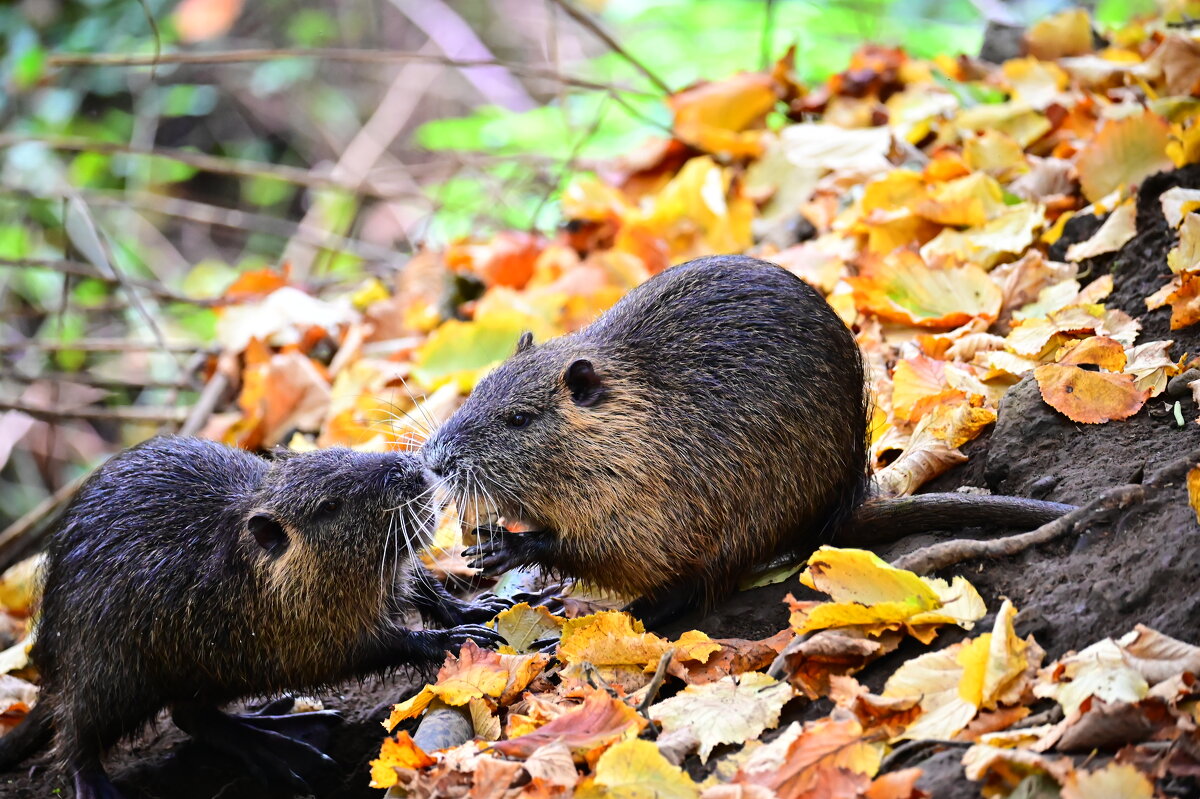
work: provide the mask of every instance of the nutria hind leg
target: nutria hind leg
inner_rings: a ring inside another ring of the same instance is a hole
[[[241,718],[228,715],[211,706],[187,703],[177,705],[171,710],[174,723],[193,738],[238,759],[248,771],[266,785],[284,785],[299,793],[312,793],[312,783],[319,783],[337,774],[337,764],[316,746]]]
[[[705,596],[702,588],[694,585],[675,585],[658,591],[654,594],[638,598],[622,609],[641,621],[648,631],[656,631],[692,612],[704,608]]]
[[[338,712],[326,710],[295,713],[290,712],[295,704],[295,697],[286,696],[267,703],[245,714],[230,715],[234,718],[255,728],[271,731],[308,744],[322,751],[327,748],[332,731],[343,724],[344,720]]]
[[[114,786],[101,766],[97,758],[89,764],[76,767],[73,779],[76,799],[124,799],[123,795]]]

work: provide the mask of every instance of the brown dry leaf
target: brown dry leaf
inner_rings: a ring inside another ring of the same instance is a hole
[[[1070,758],[1065,757],[1054,759],[1026,749],[1014,748],[1002,748],[977,743],[965,752],[962,760],[967,778],[984,784],[984,790],[988,795],[1005,796],[1012,792],[1022,780],[1032,773],[1044,773],[1061,784],[1074,770],[1074,765]]]
[[[1041,206],[1033,203],[1021,203],[1001,212],[984,224],[961,231],[947,228],[920,248],[921,256],[929,263],[973,264],[989,269],[1014,255],[1025,252],[1033,243],[1037,233],[1044,221],[1044,212]]]
[[[898,360],[893,373],[892,409],[895,418],[910,422],[916,422],[928,413],[932,408],[941,403],[959,401],[966,399],[963,393],[950,388],[946,382],[946,362],[922,356]]]
[[[700,787],[681,769],[667,761],[652,741],[630,740],[615,744],[602,754],[597,761],[593,774],[580,783],[574,795],[580,799],[699,799]]]
[[[716,639],[711,642],[720,648],[709,654],[704,662],[686,657],[688,653],[677,650],[667,672],[692,685],[696,685],[713,682],[727,676],[765,669],[793,637],[790,629],[786,629],[769,638],[757,641],[739,639]]]
[[[1179,243],[1168,253],[1167,262],[1174,273],[1193,272],[1200,270],[1200,214],[1189,212],[1184,218],[1179,231]]]
[[[649,711],[650,718],[661,723],[664,732],[669,733],[682,729],[690,730],[698,743],[701,762],[705,764],[714,746],[726,743],[740,743],[758,738],[763,731],[777,725],[783,705],[795,695],[790,685],[757,672],[750,672],[737,677],[729,677],[702,685],[690,685],[677,695],[653,705]]]
[[[1081,150],[1076,160],[1083,192],[1088,201],[1096,202],[1123,186],[1129,187],[1155,172],[1171,168],[1172,163],[1166,152],[1169,136],[1169,126],[1161,116],[1147,110],[1141,113],[1106,122],[1095,137]]]
[[[853,713],[866,732],[877,732],[888,738],[894,737],[915,720],[922,712],[917,698],[888,698],[873,694],[852,677],[845,675],[832,675],[830,679],[829,697],[836,705]]]
[[[920,486],[966,459],[956,447],[974,438],[996,419],[996,413],[991,409],[973,406],[968,401],[937,405],[919,421],[902,453],[891,464],[875,473],[874,482],[883,496],[904,496],[914,493]]]
[[[284,435],[294,430],[313,432],[318,431],[329,410],[332,392],[322,368],[300,352],[286,352],[270,356],[268,362],[246,367],[244,371],[242,389],[237,401],[244,418],[229,431],[227,443],[237,444],[250,449],[272,447],[282,443]]]
[[[493,748],[506,756],[525,758],[543,746],[553,743],[560,742],[568,746],[576,758],[580,759],[594,750],[619,740],[634,738],[647,724],[646,720],[627,704],[610,696],[606,691],[596,689],[589,692],[581,705],[562,714],[531,732],[511,739],[494,742]]]
[[[502,707],[513,703],[531,682],[540,675],[551,659],[549,655],[542,653],[531,653],[529,654],[500,654],[499,659],[508,676],[503,692],[499,697],[499,702]]]
[[[1168,304],[1172,307],[1171,328],[1173,330],[1189,326],[1200,320],[1200,273],[1185,272],[1176,276],[1166,285],[1146,299],[1147,308],[1153,310]]]
[[[909,768],[903,770],[882,775],[876,778],[864,794],[864,799],[921,799],[929,794],[916,788],[916,783],[923,773],[921,768]]]
[[[881,747],[864,739],[862,729],[856,718],[836,716],[807,723],[802,727],[795,722],[773,741],[754,750],[742,763],[733,780],[735,784],[758,785],[772,789],[780,799],[835,799],[857,796],[866,791],[881,762]]]
[[[831,690],[831,677],[854,674],[874,660],[894,650],[902,639],[900,633],[886,633],[868,639],[860,630],[826,630],[807,637],[798,637],[782,651],[789,681],[809,698],[814,699],[828,695]]]

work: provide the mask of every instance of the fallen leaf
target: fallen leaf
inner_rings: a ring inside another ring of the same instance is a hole
[[[674,114],[674,131],[677,138],[701,150],[737,157],[762,155],[762,131],[753,129],[760,127],[766,115],[775,105],[777,97],[771,76],[761,73],[741,73],[720,81],[705,82],[670,96],[666,103]]]
[[[1188,471],[1186,480],[1190,504],[1197,516],[1197,522],[1200,523],[1200,465],[1197,465]]]
[[[525,758],[541,747],[558,741],[568,746],[577,759],[598,748],[619,740],[634,738],[647,723],[633,708],[602,690],[594,690],[588,694],[582,705],[566,712],[531,732],[511,739],[498,741],[491,745],[494,749],[509,757]]]
[[[1194,272],[1200,270],[1200,214],[1189,212],[1184,218],[1179,231],[1179,243],[1168,252],[1167,261],[1172,271],[1176,274],[1187,272]]]
[[[854,717],[821,719],[801,726],[795,722],[773,741],[756,749],[741,765],[733,780],[736,784],[757,785],[769,788],[781,799],[799,799],[803,797],[853,797],[864,793],[879,767],[882,753],[879,745],[864,740],[861,727]]]
[[[971,265],[939,269],[926,266],[917,253],[898,251],[885,261],[870,262],[863,270],[862,276],[846,280],[854,289],[855,303],[861,311],[875,314],[883,319],[925,327],[946,329],[961,326],[976,318],[992,321],[998,316],[1002,297],[1000,291],[981,268]]]
[[[1092,799],[1096,797],[1105,797],[1105,799],[1152,799],[1155,795],[1154,783],[1132,765],[1113,762],[1103,768],[1092,772],[1076,770],[1067,775],[1063,782],[1062,799]]]
[[[1149,397],[1149,391],[1140,389],[1136,386],[1132,375],[1090,371],[1075,366],[1059,364],[1046,364],[1034,370],[1043,401],[1073,421],[1084,423],[1097,424],[1117,419],[1126,419],[1139,411]]]
[[[594,773],[580,784],[574,795],[580,799],[697,799],[700,795],[700,788],[685,772],[670,763],[660,754],[657,746],[650,741],[630,740],[615,744],[602,754],[597,761]]]
[[[378,758],[370,762],[371,776],[370,787],[375,788],[389,788],[397,783],[396,769],[420,769],[434,764],[436,760],[424,752],[412,739],[408,732],[403,731],[393,737],[391,736],[384,738]]]
[[[1025,34],[1025,41],[1031,54],[1037,58],[1050,61],[1061,57],[1082,55],[1093,51],[1093,33],[1090,19],[1085,9],[1070,9],[1050,16],[1031,26]]]
[[[1129,187],[1155,172],[1171,168],[1172,163],[1166,152],[1169,136],[1169,127],[1163,118],[1149,110],[1138,114],[1106,122],[1095,137],[1079,152],[1076,163],[1084,196],[1091,202],[1096,202],[1122,186]]]
[[[1067,261],[1078,261],[1119,250],[1136,235],[1136,205],[1130,200],[1119,205],[1089,239],[1073,244],[1067,249],[1066,255]]]
[[[688,685],[682,692],[651,707],[649,713],[651,718],[661,723],[665,733],[684,728],[691,730],[699,744],[699,755],[702,763],[706,762],[714,747],[720,744],[740,743],[758,738],[764,730],[774,727],[778,722],[781,709],[794,693],[789,685],[757,672],[750,672],[738,677],[729,677],[702,685]]]
[[[523,602],[514,605],[498,614],[495,619],[487,622],[487,626],[497,630],[517,652],[524,652],[529,650],[530,645],[536,641],[558,634],[565,620],[552,614],[543,606],[532,606]]]

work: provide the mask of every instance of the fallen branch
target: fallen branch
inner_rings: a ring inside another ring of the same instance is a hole
[[[121,378],[97,376],[86,372],[76,372],[46,371],[35,374],[25,374],[13,371],[0,371],[0,381],[9,381],[21,384],[30,384],[42,382],[68,383],[110,390],[130,389],[134,390],[155,389],[188,389],[195,387],[185,380],[157,380],[150,378]]]
[[[32,348],[49,352],[62,351],[139,353],[155,351],[178,352],[195,352],[207,349],[204,345],[196,343],[167,342],[163,344],[143,341],[133,341],[122,339],[82,339],[71,342],[45,342],[32,339],[28,339],[18,342],[0,342],[0,352],[13,352]]]
[[[57,514],[73,497],[91,474],[86,472],[60,487],[52,494],[12,523],[0,533],[0,572],[18,561],[22,555],[33,550],[48,531],[49,524]]]
[[[381,50],[342,48],[274,48],[183,53],[143,54],[105,53],[85,54],[59,54],[48,56],[47,65],[51,67],[82,66],[125,67],[150,67],[169,64],[196,65],[258,63],[290,58],[305,58],[363,64],[396,64],[412,62],[427,62],[460,69],[478,67],[503,67],[515,75],[535,79],[549,80],[578,88],[600,91],[614,90],[654,97],[651,93],[562,74],[552,69],[493,59],[464,59],[424,53],[409,53]],[[655,77],[651,81],[668,91]]]
[[[927,574],[967,560],[982,558],[1011,556],[1081,529],[1101,516],[1145,501],[1165,487],[1181,480],[1188,470],[1200,462],[1200,448],[1158,470],[1142,483],[1127,484],[1109,488],[1090,502],[1030,532],[990,540],[958,539],[942,542],[918,549],[893,561],[892,566],[921,574]]]
[[[232,383],[232,376],[237,374],[237,356],[227,351],[218,358],[215,370],[203,389],[197,402],[193,405],[178,431],[178,435],[189,436],[197,434],[203,427],[215,409],[215,407]]]
[[[126,423],[150,423],[154,424],[171,423],[182,424],[187,416],[187,408],[160,408],[138,407],[116,408],[64,408],[42,407],[20,402],[0,400],[0,410],[15,410],[44,421],[53,422],[68,420],[103,421]]]
[[[217,300],[193,298],[173,291],[160,284],[150,281],[135,278],[108,276],[102,275],[89,265],[81,262],[57,259],[27,258],[0,258],[0,268],[41,268],[77,277],[95,280],[111,285],[137,288],[161,299],[200,306],[210,306],[216,304]]]

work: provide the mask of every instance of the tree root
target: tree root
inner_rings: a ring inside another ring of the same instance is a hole
[[[991,540],[957,539],[941,542],[918,549],[893,561],[892,566],[921,574],[927,574],[970,559],[1010,556],[1079,530],[1106,514],[1144,502],[1161,491],[1165,487],[1182,480],[1188,471],[1200,462],[1199,448],[1155,471],[1145,482],[1121,485],[1110,488],[1088,503],[1032,531]]]

